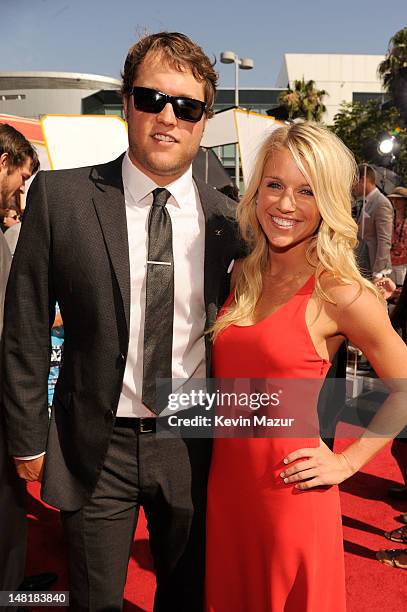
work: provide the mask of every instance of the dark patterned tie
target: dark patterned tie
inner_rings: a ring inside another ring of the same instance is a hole
[[[158,188],[153,191],[153,203],[149,213],[148,226],[148,246],[144,340],[142,403],[157,415],[166,407],[167,401],[158,401],[156,389],[157,379],[172,379],[172,353],[174,302],[174,273],[172,243],[172,228],[170,216],[166,208],[167,201],[171,194],[165,189]]]

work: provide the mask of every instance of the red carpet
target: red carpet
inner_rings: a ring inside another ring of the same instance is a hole
[[[385,449],[361,472],[342,485],[341,497],[343,514],[347,584],[348,612],[401,612],[406,609],[407,593],[407,571],[383,566],[375,558],[375,552],[381,548],[402,547],[396,544],[392,545],[382,534],[383,530],[388,530],[401,526],[393,520],[399,513],[407,511],[407,502],[392,502],[386,496],[387,487],[402,479],[389,450]],[[60,577],[54,589],[67,589],[67,576],[64,545],[57,512],[38,501],[39,486],[35,484],[29,486],[29,539],[27,573],[33,574],[45,571],[56,571]],[[144,517],[141,515],[130,562],[125,595],[126,602],[124,608],[125,612],[152,611],[154,577]],[[38,607],[38,611],[48,609]],[[339,441],[338,448],[344,445]]]

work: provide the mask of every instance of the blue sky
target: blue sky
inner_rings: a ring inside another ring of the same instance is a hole
[[[241,57],[253,57],[256,69],[239,73],[241,86],[274,86],[284,52],[309,52],[377,54],[385,53],[390,37],[398,30],[407,25],[407,0],[391,0],[387,2],[375,0],[293,0],[289,2],[270,0],[141,0],[0,0],[0,71],[51,70],[91,73],[118,77],[128,48],[146,31],[176,30],[186,33],[201,45],[209,55],[219,57],[220,51],[232,49]],[[234,79],[233,67],[219,64],[220,86],[233,86]]]

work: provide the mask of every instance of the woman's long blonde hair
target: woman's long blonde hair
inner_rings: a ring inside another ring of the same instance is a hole
[[[257,218],[256,201],[265,166],[275,151],[288,148],[299,169],[306,178],[314,194],[321,217],[321,222],[317,232],[311,239],[307,252],[307,260],[315,269],[317,294],[322,300],[333,302],[321,287],[320,278],[322,273],[328,272],[345,284],[358,283],[361,291],[364,287],[379,295],[374,285],[362,277],[357,266],[354,253],[357,242],[357,225],[351,215],[351,189],[358,176],[357,166],[353,155],[340,139],[328,129],[312,122],[302,122],[276,128],[266,140],[260,149],[249,185],[237,209],[237,216],[242,237],[247,243],[249,251],[237,275],[234,296],[235,300],[217,320],[212,330],[214,338],[225,327],[251,317],[262,291],[262,278],[268,262],[268,245],[266,236]]]

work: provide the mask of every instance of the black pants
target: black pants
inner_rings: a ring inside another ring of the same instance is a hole
[[[7,453],[2,417],[0,414],[0,590],[16,590],[24,578],[27,528],[26,511],[26,491],[25,482],[18,477],[12,460]],[[0,606],[0,612],[6,609]]]
[[[210,440],[188,440],[174,434],[165,439],[154,433],[137,433],[131,428],[115,427],[105,462],[95,490],[89,502],[78,511],[61,513],[67,537],[70,558],[69,562],[71,611],[112,612],[121,610],[128,563],[140,506],[143,506],[147,518],[150,541],[156,572],[157,584],[154,612],[201,612],[203,605],[203,593],[206,490],[210,456]]]

